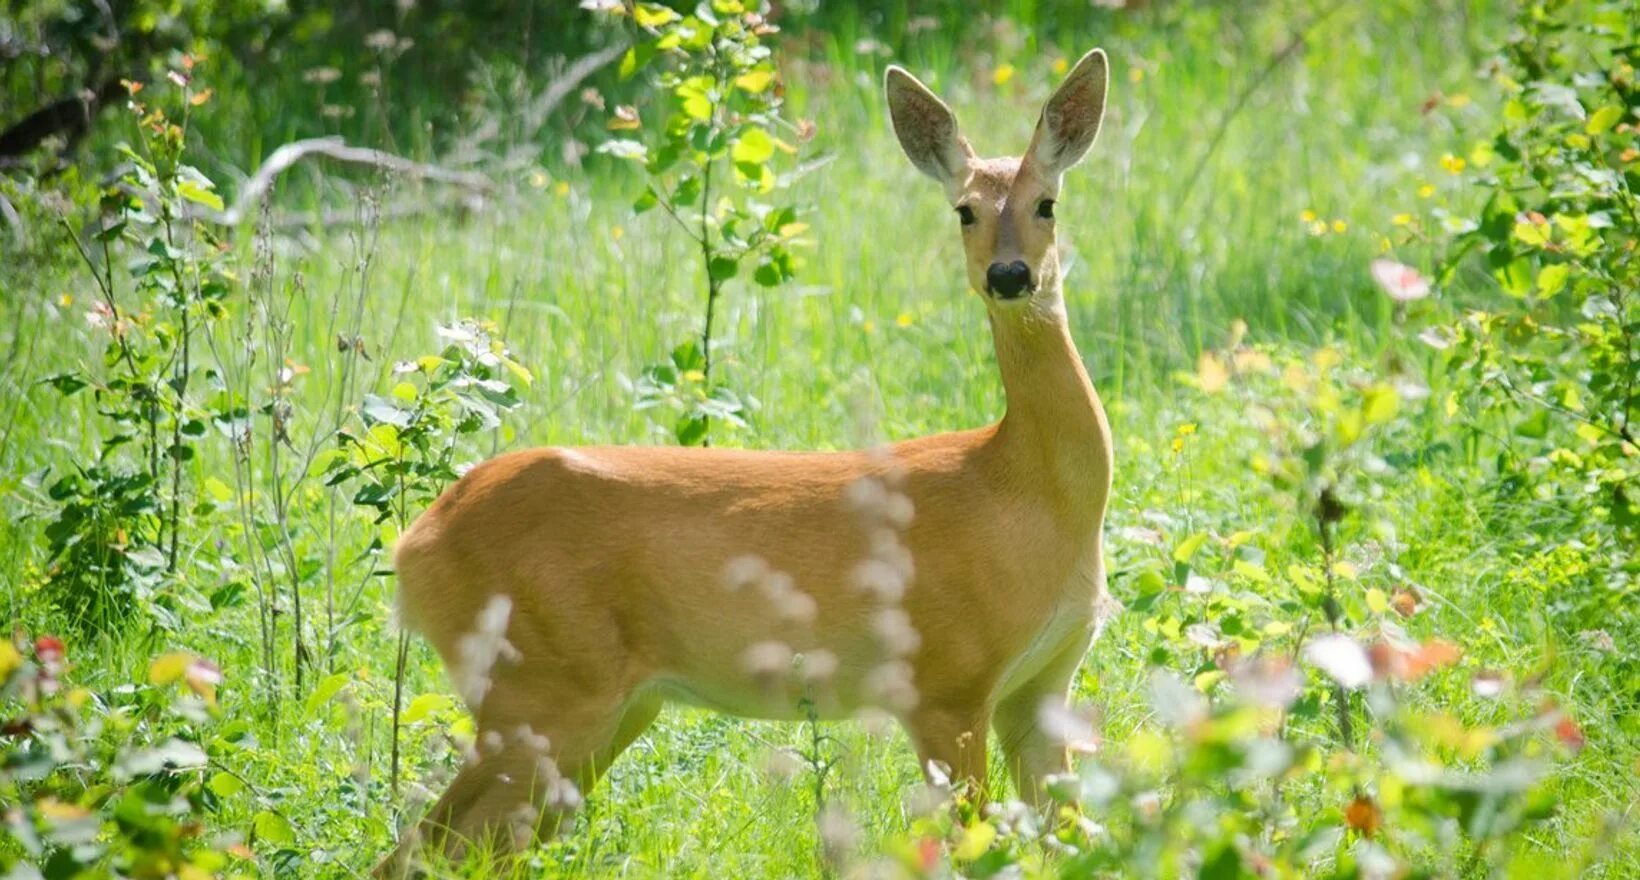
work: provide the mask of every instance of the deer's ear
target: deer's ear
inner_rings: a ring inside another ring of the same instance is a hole
[[[918,169],[948,187],[959,179],[973,154],[971,147],[959,133],[955,116],[943,102],[909,72],[896,65],[889,67],[885,75],[885,90],[894,130],[905,154]]]
[[[1056,177],[1081,160],[1092,146],[1099,131],[1105,109],[1108,80],[1108,61],[1102,49],[1093,49],[1080,59],[1045,105],[1027,157],[1051,176]]]

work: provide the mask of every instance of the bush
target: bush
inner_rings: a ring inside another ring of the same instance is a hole
[[[227,771],[211,774],[212,754],[232,745],[209,737],[218,711],[215,695],[222,676],[212,663],[182,652],[160,656],[149,668],[147,682],[100,694],[70,684],[66,645],[54,636],[40,636],[27,645],[0,639],[0,746],[0,803],[6,804],[0,836],[0,869],[10,879],[87,877],[186,878],[249,876],[254,873],[249,851],[232,836],[208,830],[224,793],[243,789]]]
[[[1508,437],[1498,448],[1499,490],[1560,504],[1614,526],[1631,538],[1640,533],[1640,303],[1640,121],[1639,34],[1631,3],[1551,0],[1527,4],[1492,73],[1506,97],[1499,130],[1470,153],[1474,181],[1490,194],[1478,217],[1451,221],[1457,232],[1443,278],[1474,264],[1467,256],[1476,254],[1487,279],[1449,331],[1429,337],[1437,346],[1450,346],[1443,369],[1477,379],[1458,386],[1452,409],[1498,417]]]
[[[1224,350],[1206,353],[1189,382],[1209,397],[1199,411],[1246,425],[1238,465],[1264,478],[1270,508],[1291,512],[1274,522],[1236,523],[1150,535],[1151,551],[1119,561],[1151,666],[1148,715],[1114,744],[1101,740],[1094,710],[1044,716],[1042,723],[1082,756],[1077,773],[1050,784],[1056,811],[1041,817],[1017,803],[937,811],[915,824],[896,860],[915,876],[941,876],[949,866],[964,876],[1157,877],[1363,877],[1493,876],[1524,871],[1543,877],[1577,877],[1604,852],[1599,841],[1573,855],[1551,859],[1532,843],[1532,832],[1559,815],[1552,775],[1565,757],[1585,748],[1583,730],[1533,675],[1518,677],[1468,661],[1463,637],[1437,631],[1421,591],[1400,576],[1395,526],[1381,518],[1377,502],[1423,465],[1400,451],[1416,433],[1405,414],[1422,390],[1410,374],[1374,375],[1347,349],[1328,346],[1307,354],[1245,345],[1240,327]],[[1170,470],[1189,475],[1197,424],[1180,424],[1167,453]]]

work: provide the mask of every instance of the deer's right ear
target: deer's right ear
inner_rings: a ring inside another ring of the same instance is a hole
[[[972,148],[959,133],[955,116],[947,106],[923,84],[903,68],[892,64],[885,73],[885,90],[893,127],[904,152],[917,168],[949,188],[959,180],[973,154]]]

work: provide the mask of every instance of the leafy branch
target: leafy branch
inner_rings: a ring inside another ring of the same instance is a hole
[[[659,207],[695,246],[706,285],[699,343],[676,346],[670,363],[646,370],[640,397],[641,409],[665,400],[678,417],[672,432],[681,444],[707,443],[710,420],[717,418],[739,425],[750,403],[713,376],[720,359],[715,349],[721,298],[727,285],[750,263],[755,284],[772,288],[792,280],[801,263],[791,250],[804,230],[795,203],[778,204],[792,174],[776,170],[781,158],[795,156],[799,148],[785,138],[804,140],[813,130],[783,119],[783,86],[765,38],[778,31],[760,11],[736,0],[713,0],[687,16],[655,3],[639,3],[610,10],[612,14],[629,18],[639,37],[621,60],[620,75],[624,80],[652,68],[663,102],[650,110],[663,121],[648,131],[640,108],[628,104],[615,108],[607,127],[618,134],[599,147],[600,152],[641,166],[646,186],[632,206],[637,214]]]

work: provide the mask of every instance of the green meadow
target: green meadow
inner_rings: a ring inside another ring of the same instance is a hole
[[[1600,129],[1598,90],[1633,96],[1635,15],[1620,4],[1553,4],[1541,15],[1570,25],[1534,36],[1583,46],[1534,71],[1565,94],[1534,87],[1509,47],[1534,13],[1489,2],[1041,4],[1019,0],[980,12],[797,8],[766,37],[782,92],[778,185],[765,192],[723,184],[723,199],[793,205],[791,280],[768,288],[741,271],[716,298],[711,377],[736,403],[707,428],[713,446],[836,451],[983,425],[1002,417],[1004,400],[983,303],[967,286],[958,223],[942,193],[900,153],[881,92],[884,67],[901,63],[943,96],[981,156],[1019,154],[1067,64],[1097,45],[1112,59],[1107,116],[1092,154],[1068,174],[1056,209],[1070,328],[1111,420],[1117,469],[1105,536],[1111,594],[1125,606],[1087,653],[1073,690],[1089,728],[1061,807],[1040,818],[928,788],[904,734],[890,724],[768,723],[675,707],[621,757],[562,834],[510,866],[434,865],[440,876],[809,877],[1059,876],[1628,877],[1640,872],[1636,531],[1624,514],[1640,465],[1628,424],[1640,351],[1633,251],[1636,100]],[[186,89],[165,78],[183,53],[157,54],[140,99],[179,122],[183,161],[199,170],[226,203],[280,142],[325,134],[486,177],[481,197],[432,180],[317,161],[298,164],[235,226],[180,220],[166,257],[135,224],[105,235],[126,142],[140,157],[156,135],[127,107],[109,106],[60,173],[13,166],[0,187],[21,222],[0,255],[0,605],[12,645],[0,650],[0,877],[363,876],[459,769],[473,726],[431,647],[412,636],[399,673],[390,548],[433,490],[361,504],[363,477],[334,470],[368,444],[374,400],[443,407],[414,364],[453,345],[444,329],[473,318],[521,370],[484,373],[509,388],[492,421],[436,435],[452,472],[506,450],[542,445],[677,444],[677,419],[713,390],[669,357],[700,332],[708,282],[697,245],[661,210],[634,211],[647,176],[598,144],[658,132],[671,99],[654,66],[623,80],[611,64],[577,86],[540,126],[518,116],[560,71],[545,32],[526,59],[461,58],[466,83],[441,100],[360,80],[370,51],[297,28],[281,71],[201,49]],[[1604,144],[1543,140],[1616,168],[1598,198],[1548,185],[1554,159],[1527,148],[1517,180],[1497,133],[1535,125],[1541,95],[1585,111],[1567,130]],[[188,383],[151,437],[120,340],[154,376],[175,376],[187,337]],[[603,42],[652,39],[629,15],[585,9],[579,33]],[[1509,348],[1524,324],[1482,339],[1474,314],[1519,315],[1539,332],[1530,364]],[[1294,692],[1273,707],[1249,699],[1255,665],[1295,673]],[[34,96],[10,74],[0,124],[22,116]],[[431,27],[397,56],[405,67],[441,49]],[[175,290],[199,291],[196,327],[176,325]],[[499,133],[461,159],[460,139],[490,122]],[[147,487],[112,488],[112,475],[155,468]],[[1605,318],[1608,358],[1577,333]],[[642,129],[609,127],[620,105],[637,107]],[[1416,274],[1375,280],[1375,259]],[[1595,214],[1591,246],[1572,227]],[[178,283],[153,283],[155,258]]]

